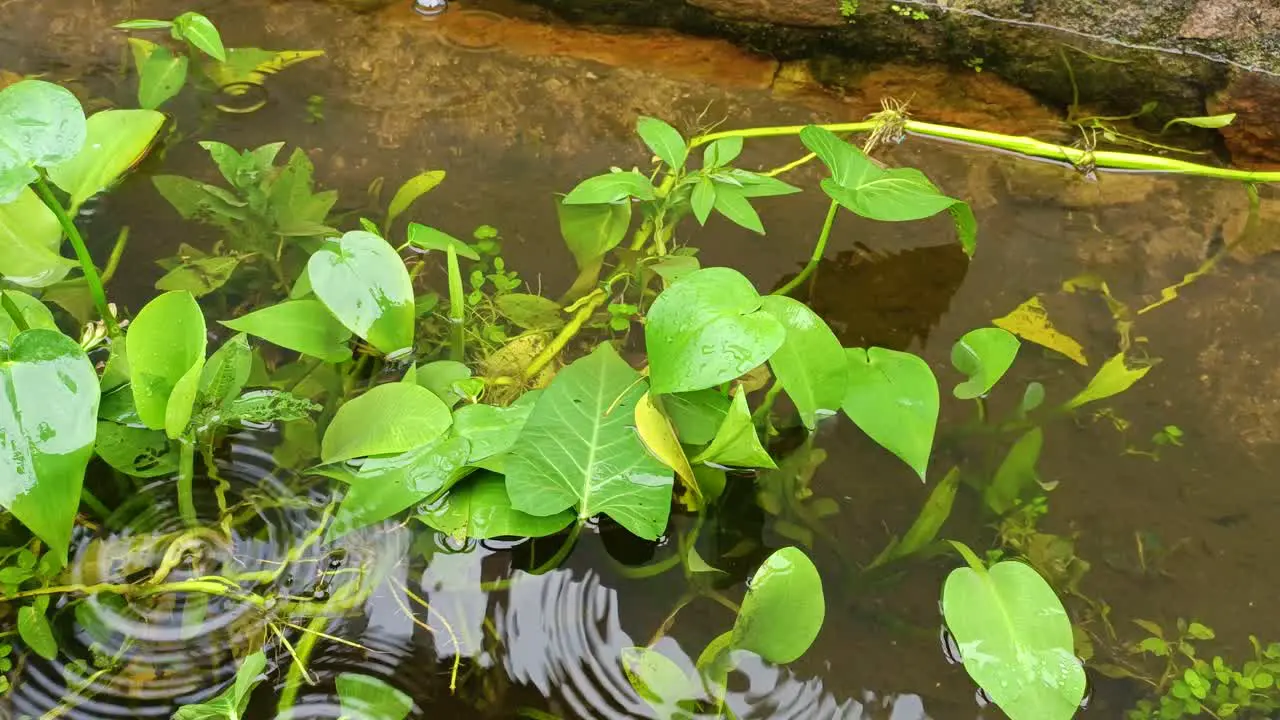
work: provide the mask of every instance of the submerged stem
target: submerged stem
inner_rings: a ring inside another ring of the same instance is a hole
[[[103,284],[84,241],[72,219],[54,195],[44,177],[38,177],[33,187],[40,198],[56,217],[63,231],[70,240],[84,275],[97,310],[113,338],[118,337],[121,333],[120,328],[109,309]]]
[[[770,294],[776,295],[787,295],[801,285],[816,269],[824,256],[825,250],[839,206],[837,202],[833,200],[830,204],[823,226],[810,259],[797,276],[780,288]]]

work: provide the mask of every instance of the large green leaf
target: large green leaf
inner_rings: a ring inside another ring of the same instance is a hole
[[[556,203],[561,232],[566,244],[573,255],[580,269],[587,268],[598,262],[606,253],[619,245],[625,236],[631,222],[632,210],[630,203],[583,205]]]
[[[349,343],[351,332],[339,322],[320,300],[308,299],[292,300],[266,307],[232,320],[220,321],[223,326],[258,337],[271,343],[331,363],[343,362],[350,359],[352,355]]]
[[[922,359],[912,354],[874,347],[869,349],[856,348],[847,350],[849,365],[848,391],[841,408],[870,438],[902,459],[924,480],[931,451],[940,403],[937,381],[929,367]]]
[[[147,427],[155,430],[164,429],[172,436],[184,429],[191,412],[206,351],[206,327],[200,308],[189,292],[169,292],[154,298],[138,314],[128,328],[126,339],[126,351],[129,361],[130,381],[138,416]]]
[[[1068,720],[1076,714],[1086,688],[1086,675],[1074,652],[1072,625],[1061,603],[1048,583],[1028,565],[1014,561],[999,562],[985,569],[971,551],[965,553],[971,567],[953,569],[945,582],[941,604],[948,628],[956,641],[965,668],[971,677],[1012,720]]]
[[[0,440],[3,444],[3,471],[0,475],[0,503],[50,547],[50,551],[65,562],[82,486],[84,471],[93,451],[100,391],[96,372],[79,344],[55,330],[31,329],[16,336],[0,366]]]
[[[844,400],[847,386],[848,364],[844,351],[835,335],[821,318],[801,302],[785,296],[768,296],[762,299],[762,307],[780,322],[786,330],[786,340],[768,361],[773,373],[795,405],[806,427],[813,429],[819,417],[835,414]]]
[[[460,477],[470,451],[468,442],[460,437],[428,442],[396,456],[368,459],[357,470],[345,465],[330,466],[315,472],[349,484],[349,488],[335,516],[333,525],[329,531],[329,539],[335,538],[353,530],[387,519],[435,495]]]
[[[673,170],[683,169],[688,153],[687,145],[677,130],[667,123],[659,119],[646,116],[639,116],[637,123],[637,132],[649,148],[665,163]]]
[[[508,407],[500,407],[482,404],[470,404],[458,409],[454,414],[453,434],[468,440],[471,448],[468,464],[474,464],[508,451],[514,446],[533,408],[533,402],[521,402]]]
[[[776,465],[762,445],[754,425],[744,392],[738,392],[733,398],[726,416],[709,445],[700,453],[692,459],[692,463],[710,463],[738,467],[761,468],[776,468]]]
[[[344,717],[363,720],[404,720],[412,710],[414,705],[412,698],[402,691],[375,677],[347,672],[339,675],[336,681],[336,686],[342,711]]]
[[[1012,333],[1000,328],[980,328],[967,333],[952,347],[951,360],[956,369],[967,375],[969,379],[953,388],[953,394],[960,399],[970,399],[985,396],[1011,366],[1020,346],[1019,340]]]
[[[49,178],[70,195],[72,208],[77,208],[94,195],[105,190],[139,162],[151,146],[164,123],[164,115],[153,110],[138,109],[134,110],[104,110],[88,118],[86,142],[78,153],[68,160],[48,168]]]
[[[734,647],[751,651],[773,663],[789,663],[802,656],[816,638],[825,618],[825,602],[821,579],[811,560],[799,548],[787,547],[778,550],[768,557],[751,579],[733,629],[732,642]]]
[[[58,253],[62,242],[62,229],[56,216],[30,188],[22,187],[12,201],[0,205],[0,274],[11,283],[28,287],[45,287],[62,280],[76,264],[75,260],[63,257]]]
[[[850,211],[867,218],[882,221],[907,221],[923,219],[954,208],[964,208],[952,213],[961,243],[967,254],[972,255],[976,239],[976,224],[966,203],[942,194],[920,171],[913,168],[882,168],[860,150],[819,126],[808,126],[800,132],[801,141],[826,164],[832,175],[822,181],[822,188],[831,198]]]
[[[29,328],[39,328],[58,331],[56,323],[51,312],[41,301],[26,293],[15,290],[4,290],[3,295],[18,309],[18,313]],[[17,324],[13,321],[8,312],[0,311],[0,341],[11,343],[21,331]]]
[[[645,331],[652,389],[655,394],[702,390],[729,381],[766,362],[781,345],[787,335],[783,325],[761,307],[761,298],[748,279],[730,268],[714,267],[702,269],[684,276],[661,293],[649,309]]]
[[[204,703],[182,706],[172,715],[172,720],[244,720],[246,711],[253,689],[266,678],[267,658],[261,650],[244,658],[237,672],[234,683],[218,696]]]
[[[328,242],[312,255],[307,270],[313,291],[342,324],[387,356],[412,347],[414,328],[414,298],[412,284],[405,266],[393,248],[383,239],[369,232],[353,231],[345,234],[338,241]]]
[[[47,168],[70,159],[79,152],[86,139],[86,119],[80,103],[71,92],[57,85],[39,80],[23,80],[0,91],[0,143],[8,147],[23,165]],[[0,188],[0,195],[10,194],[4,188]]]
[[[546,536],[560,531],[574,521],[576,515],[569,509],[547,516],[536,516],[516,510],[512,505],[505,479],[500,475],[484,472],[463,481],[449,490],[445,496],[417,516],[420,521],[460,542],[469,539],[484,539],[509,536],[526,538]]]
[[[389,383],[377,386],[339,407],[322,440],[321,460],[327,464],[355,458],[404,452],[437,439],[451,426],[452,419],[448,406],[429,390],[415,384]]]
[[[669,513],[673,480],[672,471],[647,452],[633,429],[635,404],[647,389],[640,377],[607,342],[559,372],[538,400],[506,462],[507,485],[514,509],[538,516],[550,516],[576,506],[582,520],[604,512],[641,538],[656,539],[665,529]]]

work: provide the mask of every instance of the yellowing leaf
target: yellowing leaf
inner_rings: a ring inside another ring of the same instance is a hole
[[[1038,297],[1032,297],[1006,316],[994,320],[993,324],[1031,342],[1061,353],[1079,364],[1087,367],[1088,363],[1079,342],[1056,329],[1050,321],[1046,310]]]
[[[654,403],[651,395],[647,392],[638,400],[634,413],[637,431],[643,444],[650,454],[675,471],[689,489],[690,495],[682,498],[682,502],[692,510],[696,510],[702,499],[702,495],[693,471],[678,439],[671,421]]]
[[[1124,353],[1120,353],[1107,360],[1090,382],[1086,388],[1066,403],[1065,409],[1073,409],[1090,402],[1113,396],[1125,391],[1148,373],[1150,366],[1130,368],[1126,365]]]

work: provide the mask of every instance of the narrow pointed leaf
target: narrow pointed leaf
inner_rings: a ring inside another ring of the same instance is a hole
[[[350,359],[352,354],[349,344],[351,334],[318,299],[293,300],[266,307],[232,320],[220,321],[223,326],[258,337],[271,343],[331,363],[339,363]]]
[[[646,449],[665,465],[673,469],[684,482],[694,497],[700,500],[699,487],[692,468],[670,421],[663,412],[655,404],[650,394],[646,392],[635,405],[635,420],[636,430]]]
[[[1040,427],[1035,427],[1021,436],[1013,445],[997,470],[991,483],[984,492],[984,499],[989,508],[997,514],[1002,515],[1016,507],[1017,501],[1036,485],[1038,477],[1036,467],[1043,444],[1043,433]]]
[[[207,17],[195,12],[184,12],[173,20],[173,28],[177,35],[186,40],[210,57],[220,62],[226,62],[227,58],[226,50],[216,27]]]
[[[442,183],[447,175],[442,169],[423,172],[407,180],[398,188],[389,205],[386,220],[384,226],[384,231],[389,231],[396,219],[406,211],[418,199]]]
[[[727,184],[717,184],[714,200],[714,207],[716,211],[736,224],[760,234],[766,234],[759,216],[740,187]]]
[[[407,233],[407,242],[416,247],[426,250],[444,252],[451,246],[457,255],[472,260],[480,260],[478,252],[466,243],[440,230],[417,223],[410,223]]]
[[[1129,368],[1126,363],[1124,353],[1120,353],[1107,360],[1097,373],[1090,381],[1087,387],[1065,404],[1065,409],[1073,409],[1088,403],[1114,396],[1127,390],[1146,375],[1152,366]]]

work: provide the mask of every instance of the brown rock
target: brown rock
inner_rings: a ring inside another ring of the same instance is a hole
[[[1280,29],[1280,6],[1247,0],[1200,0],[1181,26],[1179,34],[1182,38],[1208,40],[1226,40],[1239,41],[1258,37],[1269,31]]]
[[[1236,121],[1220,130],[1235,165],[1256,168],[1280,167],[1280,120],[1273,110],[1280,105],[1280,78],[1261,74],[1237,72],[1225,88],[1207,101],[1207,108],[1211,114],[1237,113]]]
[[[843,25],[846,21],[839,11],[839,3],[832,0],[688,0],[689,4],[709,11],[721,17],[732,20],[800,27],[833,27]]]

